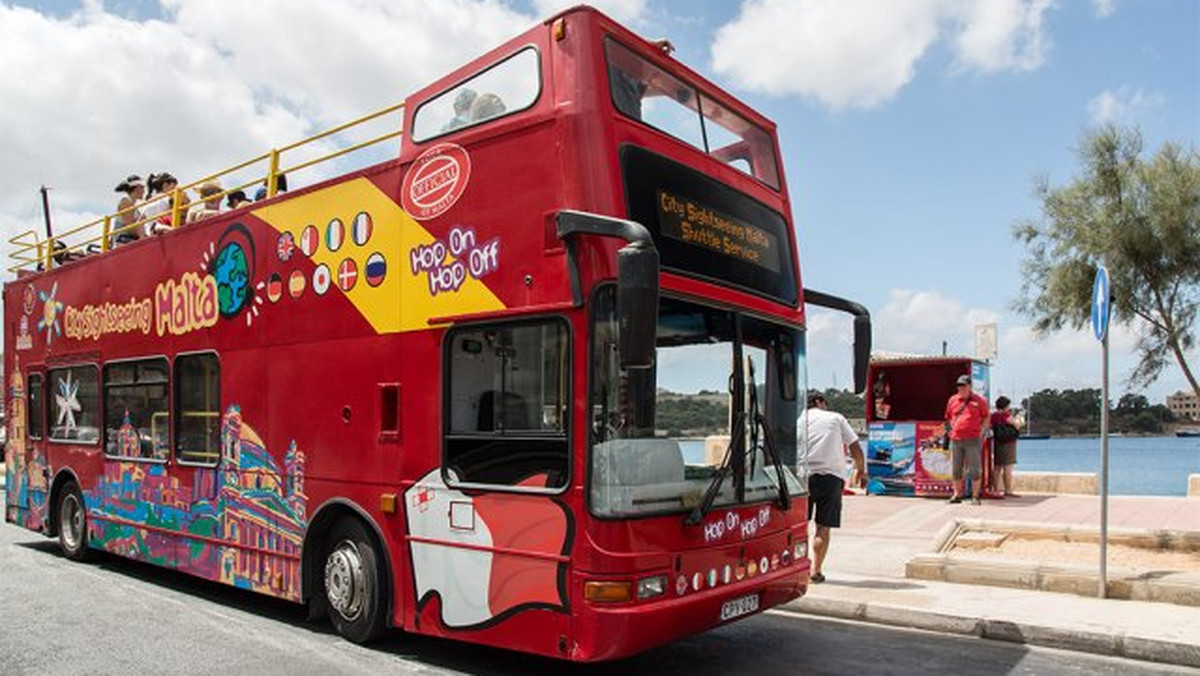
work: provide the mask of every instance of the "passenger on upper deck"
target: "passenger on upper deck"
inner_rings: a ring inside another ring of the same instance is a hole
[[[143,209],[143,217],[154,220],[147,221],[145,228],[146,234],[153,235],[170,229],[172,218],[171,214],[174,197],[172,194],[178,186],[178,180],[168,172],[162,172],[158,174],[150,174],[147,180],[149,191],[146,205]],[[180,214],[181,222],[187,215],[190,201],[185,192],[180,192]]]
[[[470,109],[470,120],[473,122],[483,121],[501,115],[506,111],[506,107],[501,98],[497,95],[493,93],[484,93],[475,98]]]
[[[288,188],[286,175],[282,173],[278,173],[276,176],[276,194],[287,192]],[[264,180],[263,185],[256,192],[255,197],[255,201],[260,201],[267,198],[266,180]]]
[[[463,126],[471,122],[471,108],[477,97],[477,92],[470,88],[464,87],[456,96],[453,103],[454,115],[443,127],[441,131],[445,132],[453,130]]]
[[[141,220],[142,216],[139,205],[146,192],[146,187],[139,175],[131,175],[116,186],[115,191],[124,193],[117,206],[117,217],[111,228],[115,230],[129,226]],[[119,233],[115,238],[115,244],[122,244],[140,239],[140,233],[136,228]]]
[[[236,190],[229,193],[227,197],[227,210],[235,210],[243,206],[251,203],[251,202],[243,190]]]
[[[194,223],[218,215],[220,211],[222,188],[218,182],[213,179],[200,185],[197,191],[202,199],[201,203],[194,205],[188,213],[187,223]]]

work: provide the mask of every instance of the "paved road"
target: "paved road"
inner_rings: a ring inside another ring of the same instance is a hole
[[[480,647],[395,633],[368,649],[343,641],[324,626],[307,625],[298,606],[109,556],[81,565],[62,558],[55,542],[7,524],[0,526],[0,675],[13,676],[40,674],[242,674],[299,676],[309,674],[504,674],[563,673],[564,663]],[[987,641],[769,613],[647,653],[623,663],[573,667],[571,673],[630,676],[641,674],[753,674],[757,675],[962,673],[967,674],[1152,674],[1195,673],[1171,667]]]

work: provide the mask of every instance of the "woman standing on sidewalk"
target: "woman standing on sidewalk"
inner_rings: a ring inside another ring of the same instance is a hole
[[[996,410],[992,413],[990,421],[993,434],[993,465],[995,470],[993,474],[993,489],[997,492],[1003,491],[1005,497],[1018,497],[1013,491],[1013,469],[1017,460],[1016,448],[1019,432],[1010,408],[1011,400],[1004,396],[1000,396],[995,403]]]

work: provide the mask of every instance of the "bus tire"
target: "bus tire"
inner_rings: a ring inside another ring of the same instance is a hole
[[[61,550],[67,558],[76,561],[84,561],[89,557],[90,551],[88,544],[88,530],[85,504],[77,484],[72,481],[64,485],[59,493],[58,503],[56,507],[58,538]]]
[[[386,607],[383,580],[379,566],[380,556],[366,528],[358,518],[342,517],[332,528],[326,541],[322,582],[325,605],[332,623],[340,635],[354,643],[365,644],[379,638],[386,628]]]

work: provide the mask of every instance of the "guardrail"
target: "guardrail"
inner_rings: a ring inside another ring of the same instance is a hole
[[[9,272],[51,269],[56,266],[92,254],[105,252],[116,246],[116,240],[121,233],[141,232],[149,225],[157,221],[172,229],[182,226],[187,215],[181,207],[182,197],[187,191],[266,162],[266,171],[247,181],[200,198],[221,200],[231,193],[265,183],[268,199],[277,195],[277,179],[279,175],[306,169],[400,137],[402,133],[402,124],[397,124],[395,130],[285,166],[282,161],[284,154],[308,147],[317,142],[392,114],[402,113],[405,104],[400,103],[324,131],[296,142],[280,147],[177,188],[170,193],[159,195],[121,211],[100,218],[51,237],[40,239],[36,230],[25,231],[7,240],[15,247],[9,254],[14,264],[8,268]],[[171,210],[127,223],[130,216],[145,207],[161,200],[171,200]],[[159,220],[169,214],[169,224]]]

